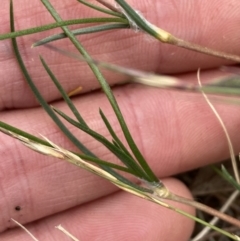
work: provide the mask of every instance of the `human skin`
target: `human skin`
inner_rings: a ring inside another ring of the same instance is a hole
[[[15,226],[9,218],[14,218],[29,229],[40,240],[66,240],[65,236],[53,227],[61,223],[65,228],[81,240],[165,240],[173,240],[184,241],[189,239],[194,225],[192,221],[173,212],[121,191],[110,183],[92,174],[61,161],[33,152],[11,138],[0,133],[0,188],[0,241],[22,241],[27,239],[27,234],[20,229],[8,229]],[[191,198],[191,194],[182,183],[170,177],[178,173],[223,160],[229,156],[226,139],[219,123],[201,95],[158,89],[135,84],[115,86],[113,89],[128,125],[140,149],[154,171],[170,190],[180,195]],[[85,47],[96,59],[138,69],[160,73],[172,74],[186,81],[196,82],[196,69],[202,67],[201,77],[204,82],[227,74],[220,71],[219,67],[230,62],[163,44],[143,34],[128,30],[115,31],[80,37]],[[136,1],[127,1],[138,10],[151,22],[183,39],[226,52],[240,54],[238,42],[240,35],[238,28],[240,17],[240,2],[235,0],[227,0],[209,1],[205,0],[157,1]],[[99,86],[85,63],[81,63],[45,49],[44,47],[33,49],[29,48],[35,40],[48,36],[49,32],[19,38],[18,42],[27,68],[45,99],[64,111],[69,111],[38,60],[38,54],[42,55],[68,92],[79,86],[83,87],[82,93],[74,98],[75,104],[91,127],[109,137],[98,114],[99,106],[121,136],[120,129],[104,94],[98,90]],[[75,150],[71,143],[62,134],[40,107],[25,82],[14,56],[10,40],[0,41],[0,72],[1,80],[0,97],[1,120],[35,135],[44,135],[57,144],[67,149]],[[39,0],[20,0],[14,2],[16,30],[54,22]],[[238,154],[240,138],[237,129],[240,123],[240,114],[237,106],[214,103],[228,130],[236,152]],[[75,1],[63,0],[52,0],[51,2],[64,19],[100,16],[96,12],[82,6]],[[112,155],[90,138],[68,126],[94,153],[108,161],[116,161]],[[9,0],[2,0],[0,33],[9,32]],[[111,85],[123,82],[125,77],[104,71]],[[74,51],[68,40],[58,41],[55,46]],[[175,206],[194,214],[194,209],[176,203]],[[20,211],[14,210],[17,206],[21,207]]]

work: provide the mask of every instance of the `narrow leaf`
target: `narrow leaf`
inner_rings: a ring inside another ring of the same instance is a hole
[[[88,18],[84,19],[75,19],[71,20],[61,21],[54,23],[37,27],[21,30],[3,34],[0,35],[0,40],[8,39],[10,38],[14,38],[27,35],[45,31],[63,26],[67,26],[79,24],[94,23],[99,23],[114,22],[123,23],[127,24],[127,21],[123,19],[119,18]]]
[[[134,141],[132,137],[126,124],[122,114],[115,98],[108,84],[102,75],[100,71],[96,65],[92,63],[89,63],[89,65],[98,80],[108,99],[117,117],[129,146],[137,160],[143,169],[147,176],[147,180],[150,181],[157,182],[158,180],[157,176],[155,175],[145,160]],[[83,56],[83,57],[87,59],[91,59],[88,53],[67,27],[62,27],[63,30],[75,46]],[[44,5],[48,10],[57,22],[61,21],[61,17],[58,14],[54,9],[48,0],[41,0]]]
[[[232,175],[228,172],[226,168],[222,165],[222,166],[221,170],[215,166],[212,166],[212,167],[214,171],[228,182],[238,190],[240,191],[240,186],[235,180]]]
[[[110,142],[104,137],[91,129],[90,128],[85,126],[80,123],[77,122],[65,114],[61,111],[53,107],[54,111],[55,111],[66,120],[73,125],[88,134],[101,143],[107,148],[121,160],[131,171],[135,172],[135,175],[140,178],[145,179],[143,178],[147,178],[146,175],[134,160],[125,153]]]
[[[115,29],[124,29],[129,28],[129,25],[127,24],[121,23],[123,24],[106,24],[97,26],[93,26],[79,29],[73,30],[72,31],[72,32],[75,36],[80,35],[89,34],[98,32],[107,31]],[[38,41],[31,46],[34,47],[35,47],[43,45],[47,43],[65,38],[67,38],[66,34],[64,33],[59,33],[61,34],[57,34],[50,36]]]
[[[101,109],[99,111],[103,121],[104,121],[105,125],[106,126],[114,141],[116,146],[117,146],[122,150],[128,155],[132,158],[133,158],[132,156],[124,145],[121,141],[117,136],[108,120],[104,114]]]
[[[95,155],[84,146],[68,129],[61,121],[48,104],[42,96],[35,85],[30,76],[26,68],[19,51],[16,39],[14,38],[13,37],[12,41],[14,52],[18,62],[26,81],[33,92],[35,96],[41,105],[48,114],[56,124],[62,131],[71,141],[74,145],[84,153],[87,155],[94,156],[95,158]],[[11,31],[15,31],[14,24],[13,6],[11,3],[10,12],[10,17]]]
[[[78,121],[83,125],[86,127],[88,127],[87,123],[85,121],[80,114],[75,106],[72,102],[71,100],[63,88],[60,83],[57,79],[53,73],[47,65],[43,58],[40,55],[40,59],[45,69],[53,82],[61,94],[65,101],[68,105],[72,112],[75,116]]]

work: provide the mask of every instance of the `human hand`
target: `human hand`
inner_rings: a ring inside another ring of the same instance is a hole
[[[26,240],[26,234],[20,229],[6,230],[14,225],[9,218],[15,219],[26,226],[40,240],[65,240],[65,236],[53,228],[60,223],[69,231],[81,240],[181,240],[188,240],[193,228],[192,221],[175,213],[121,191],[101,178],[63,162],[31,151],[12,139],[0,133],[1,143],[0,154],[3,159],[0,163],[1,177],[1,241]],[[190,194],[181,182],[169,177],[175,174],[227,158],[229,154],[223,131],[208,106],[200,95],[159,89],[133,84],[114,87],[114,92],[136,142],[154,171],[171,191],[190,198]],[[222,74],[218,69],[225,61],[162,44],[141,34],[126,30],[79,37],[84,45],[96,59],[142,70],[173,74],[186,81],[196,81],[196,68],[208,69],[202,71],[202,80],[212,79]],[[131,1],[130,4],[142,12],[149,21],[184,39],[227,52],[239,54],[238,45],[239,34],[237,29],[239,17],[240,3],[221,0],[220,2],[198,1],[191,2],[182,0],[182,2],[156,1],[154,8],[143,3],[144,1]],[[67,109],[58,92],[43,69],[38,58],[40,52],[68,92],[79,86],[83,87],[83,94],[74,98],[74,102],[89,124],[95,129],[108,136],[99,117],[98,108],[101,107],[119,134],[120,130],[106,98],[101,91],[90,92],[99,86],[85,63],[80,63],[53,52],[49,52],[43,47],[30,50],[33,41],[30,35],[18,40],[21,52],[32,77],[45,99],[64,111]],[[57,144],[71,150],[72,146],[50,119],[38,105],[33,95],[26,85],[13,54],[10,41],[0,41],[1,61],[1,91],[0,96],[1,120],[35,135],[42,134]],[[48,23],[53,21],[39,1],[22,1],[14,2],[16,29],[22,29]],[[51,1],[64,19],[96,16],[96,13],[73,1]],[[240,118],[235,106],[216,105],[225,122],[236,150],[239,150],[239,135],[235,134]],[[68,126],[96,154],[109,161],[117,161],[107,151],[88,137]],[[8,1],[4,0],[1,12],[2,19],[1,32],[9,32]],[[106,72],[107,78],[111,84],[120,83],[125,78],[114,73]],[[59,41],[56,45],[65,49],[73,49],[68,41]],[[177,204],[173,204],[191,213],[195,212],[190,208]],[[47,33],[38,33],[33,38],[41,39]],[[21,207],[20,211],[14,210],[17,206]]]

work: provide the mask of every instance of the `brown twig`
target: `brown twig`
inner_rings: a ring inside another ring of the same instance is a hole
[[[187,41],[180,39],[172,35],[171,36],[168,43],[183,48],[195,51],[201,53],[213,56],[218,57],[236,62],[240,62],[240,56],[235,55],[211,49],[197,44],[191,43]]]

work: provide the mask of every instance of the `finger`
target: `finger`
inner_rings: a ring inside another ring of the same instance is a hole
[[[114,90],[121,108],[136,142],[151,167],[160,178],[165,177],[225,159],[229,154],[226,139],[221,127],[203,98],[199,95],[187,94],[174,91],[167,91],[135,85],[125,85]],[[52,159],[29,150],[18,143],[1,134],[2,142],[0,155],[4,157],[5,161],[0,163],[3,175],[2,190],[2,205],[7,208],[2,214],[4,220],[8,220],[15,211],[17,205],[27,207],[22,221],[28,222],[67,209],[76,205],[88,202],[117,190],[112,185],[93,175],[61,161]],[[1,120],[34,134],[42,134],[57,144],[67,149],[74,150],[73,146],[64,138],[54,124],[40,108],[17,111],[2,112]],[[92,128],[111,140],[97,111],[100,106],[119,136],[123,137],[114,115],[103,93],[95,91],[94,96],[90,94],[74,99],[74,103]],[[235,133],[239,125],[240,117],[236,106],[229,106],[217,105],[218,110],[225,123],[233,143],[235,152],[239,151],[239,136]],[[70,131],[76,135],[89,149],[102,159],[113,162],[120,162],[104,148],[100,144],[68,125]],[[63,102],[53,105],[70,115]],[[97,185],[97,189],[91,189]]]
[[[183,241],[188,240],[193,229],[193,221],[174,212],[136,197],[124,192],[119,192],[95,201],[47,218],[26,226],[27,229],[33,233],[38,240],[66,240],[65,234],[53,228],[60,224],[71,233],[80,240],[96,240],[100,239],[109,240],[136,240],[141,241],[150,240],[152,241],[161,239],[166,241],[175,240]],[[28,235],[20,229],[13,229],[0,235],[2,241],[26,240]],[[164,181],[171,189],[180,194],[190,197],[189,193],[181,183],[173,179],[169,179]],[[184,210],[193,214],[193,210],[189,207],[184,206],[180,204],[174,203],[174,206]],[[15,217],[19,222],[21,222],[21,217]]]
[[[179,1],[163,1],[154,3],[154,8],[143,1],[130,1],[131,5],[141,12],[150,21],[179,37],[205,46],[227,52],[238,54],[239,50],[238,45],[239,33],[238,29],[240,2],[235,0],[229,5],[229,1],[223,0],[217,2],[211,1],[195,1],[191,4],[185,0]],[[222,65],[226,61],[170,46],[162,44],[152,39],[147,39],[146,35],[129,30],[120,30],[116,32],[102,33],[80,37],[87,50],[97,59],[147,71],[152,71],[164,73],[176,73],[196,70],[198,68],[210,68]],[[59,99],[59,94],[50,82],[38,59],[38,54],[42,54],[67,91],[71,91],[82,85],[82,93],[98,88],[99,86],[89,69],[84,64],[42,48],[30,49],[34,39],[40,39],[49,35],[51,33],[40,33],[36,35],[19,38],[18,42],[27,67],[40,90],[48,101]],[[1,99],[0,108],[15,108],[33,106],[37,103],[27,88],[13,55],[10,41],[1,41],[0,49],[2,53],[1,72]],[[16,12],[15,16],[17,30],[47,23],[54,22],[39,1],[32,1],[31,5],[25,4],[25,0],[14,3]],[[60,1],[53,1],[54,5],[64,19],[95,16],[99,13],[92,11],[76,2]],[[4,1],[2,9],[5,20],[2,26],[2,32],[9,32],[8,1]],[[123,81],[125,77],[108,73],[107,78],[112,85]],[[58,41],[55,45],[70,51],[75,51],[71,44],[68,40]],[[56,29],[53,33],[61,31]]]

